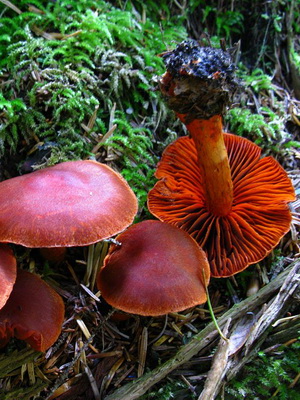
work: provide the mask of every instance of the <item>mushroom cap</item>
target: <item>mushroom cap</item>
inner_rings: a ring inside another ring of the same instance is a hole
[[[156,316],[179,311],[206,302],[206,289],[209,279],[209,266],[205,254],[193,239],[185,232],[169,224],[151,220],[141,222],[132,226],[118,236],[117,240],[121,245],[112,245],[97,278],[97,285],[104,299],[111,305],[126,312],[148,316]]]
[[[12,291],[14,284],[15,284],[17,267],[16,259],[13,254],[13,251],[6,245],[0,245],[0,310],[4,306],[8,299]]]
[[[64,304],[61,297],[45,282],[36,275],[24,270],[17,270],[17,278],[11,294],[5,305],[0,311],[0,347],[4,347],[12,336],[25,341],[36,351],[44,351],[50,347],[57,339],[61,331],[62,324],[64,319]]]
[[[7,180],[0,183],[0,242],[9,242],[31,247],[56,247],[83,246],[91,244],[119,233],[131,224],[137,212],[137,199],[124,178],[106,165],[93,161],[87,160],[85,161],[70,161]]]
[[[225,145],[227,149],[233,184],[233,203],[231,211],[225,216],[216,216],[211,214],[206,207],[201,175],[198,165],[196,148],[193,140],[187,137],[180,138],[166,148],[156,171],[156,176],[159,180],[148,194],[148,206],[151,213],[161,220],[170,223],[187,231],[198,243],[206,253],[211,269],[211,277],[225,277],[233,275],[243,270],[250,264],[260,261],[276,246],[281,238],[290,228],[291,214],[287,203],[295,199],[294,189],[286,173],[276,160],[271,157],[260,158],[261,151],[258,146],[246,139],[230,134],[224,133]]]

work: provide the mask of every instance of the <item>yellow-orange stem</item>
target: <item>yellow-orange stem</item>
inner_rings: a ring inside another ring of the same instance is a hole
[[[195,143],[198,155],[199,166],[203,177],[203,181],[205,189],[206,201],[207,206],[211,213],[218,216],[226,216],[230,211],[232,206],[233,196],[233,186],[227,152],[224,142],[222,124],[222,118],[219,114],[207,119],[194,119],[192,122],[186,123],[186,115],[182,114],[177,114],[181,121],[185,124],[191,135]]]

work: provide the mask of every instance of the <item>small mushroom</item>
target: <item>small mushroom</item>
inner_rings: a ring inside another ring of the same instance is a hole
[[[0,310],[6,303],[12,291],[16,278],[16,270],[17,272],[16,260],[11,249],[6,245],[0,245]]]
[[[5,346],[12,336],[25,341],[36,351],[45,351],[56,341],[61,331],[62,324],[64,319],[64,304],[61,298],[49,285],[36,275],[24,270],[18,269],[16,281],[9,298],[4,306],[0,311],[0,347]]]
[[[179,311],[206,302],[206,287],[209,281],[209,266],[205,254],[193,239],[185,232],[171,225],[158,221],[144,221],[132,226],[118,236],[117,240],[121,245],[112,245],[97,278],[97,285],[104,299],[111,305],[125,312],[148,316],[156,316]]]
[[[178,45],[176,49],[164,55],[167,71],[161,80],[161,89],[171,107],[186,126],[191,136],[180,138],[166,148],[156,171],[156,176],[159,180],[148,195],[148,206],[151,213],[161,220],[175,225],[187,231],[206,252],[213,277],[228,277],[241,271],[251,264],[260,261],[276,246],[282,237],[290,228],[291,214],[287,203],[295,199],[295,193],[291,182],[286,173],[276,160],[271,157],[261,158],[261,151],[258,146],[243,138],[230,134],[224,134],[222,127],[222,114],[228,102],[235,83],[230,55],[219,49],[204,48],[194,41],[187,41]]]
[[[0,183],[0,242],[9,242],[32,248],[54,248],[76,246],[85,246],[110,237],[120,232],[131,224],[137,212],[137,199],[127,183],[121,176],[106,165],[93,161],[87,160],[85,161],[70,161],[7,180]]]

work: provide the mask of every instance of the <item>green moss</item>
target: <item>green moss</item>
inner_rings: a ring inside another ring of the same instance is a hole
[[[241,136],[243,136],[253,141],[266,150],[268,149],[273,151],[274,153],[279,152],[282,144],[284,148],[295,147],[296,142],[294,143],[290,142],[290,134],[286,131],[284,119],[267,107],[261,107],[261,114],[252,113],[249,109],[243,108],[234,108],[229,111],[225,118],[229,125],[229,131]]]
[[[289,386],[300,371],[300,344],[299,340],[288,347],[283,346],[277,350],[276,355],[267,355],[263,352],[259,352],[257,358],[252,363],[245,367],[241,375],[236,378],[225,387],[226,397],[231,400],[238,399],[265,400],[269,399],[273,396],[279,400],[287,400],[291,399],[296,400],[300,400],[299,384],[294,387]]]
[[[173,43],[187,37],[184,28],[175,29],[169,20],[151,20],[151,15],[143,16],[128,1],[126,11],[102,0],[68,1],[61,0],[53,2],[45,1],[30,1],[40,12],[28,12],[28,2],[20,1],[17,6],[24,12],[19,15],[1,5],[0,68],[0,78],[2,82],[2,93],[0,100],[0,155],[35,153],[35,166],[44,166],[70,159],[81,159],[93,157],[92,150],[109,128],[112,108],[116,105],[118,127],[108,144],[119,148],[118,168],[132,184],[141,201],[145,201],[147,191],[152,183],[153,168],[156,161],[151,155],[152,143],[150,139],[154,130],[167,137],[163,123],[172,113],[167,110],[160,96],[154,90],[156,83],[152,76],[163,74],[164,70],[161,59],[157,55]],[[46,156],[39,156],[39,149],[46,145],[49,151]],[[93,117],[93,123],[88,125]]]

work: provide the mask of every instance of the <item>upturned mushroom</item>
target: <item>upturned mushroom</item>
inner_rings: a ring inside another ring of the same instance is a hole
[[[137,199],[124,178],[119,174],[106,165],[93,161],[88,160],[84,161],[70,161],[0,182],[0,242],[13,243],[32,248],[62,248],[74,246],[86,246],[110,237],[119,233],[132,223],[137,211]]]
[[[185,232],[169,224],[154,220],[141,222],[132,226],[118,236],[117,240],[121,245],[112,245],[97,278],[97,284],[103,298],[111,305],[125,312],[148,316],[156,316],[183,310],[202,303],[206,302],[206,288],[208,284],[210,275],[209,266],[205,254],[191,237]]]
[[[46,283],[36,275],[24,270],[19,269],[17,272],[17,278],[9,297],[5,304],[0,310],[0,347],[5,346],[12,337],[26,341],[31,347],[37,351],[44,351],[51,347],[60,334],[64,318],[64,304],[61,297]]]
[[[186,126],[191,136],[180,138],[166,148],[156,171],[156,176],[159,180],[148,195],[148,206],[151,213],[161,220],[175,225],[187,231],[206,252],[213,277],[223,277],[230,276],[263,259],[278,243],[284,234],[290,229],[291,214],[287,203],[295,199],[294,189],[286,173],[276,160],[271,157],[261,158],[261,151],[259,147],[248,140],[231,134],[224,134],[222,127],[222,115],[229,103],[236,86],[234,70],[230,54],[220,49],[200,46],[196,41],[184,41],[174,50],[163,55],[167,70],[160,82],[160,88],[168,104]]]

